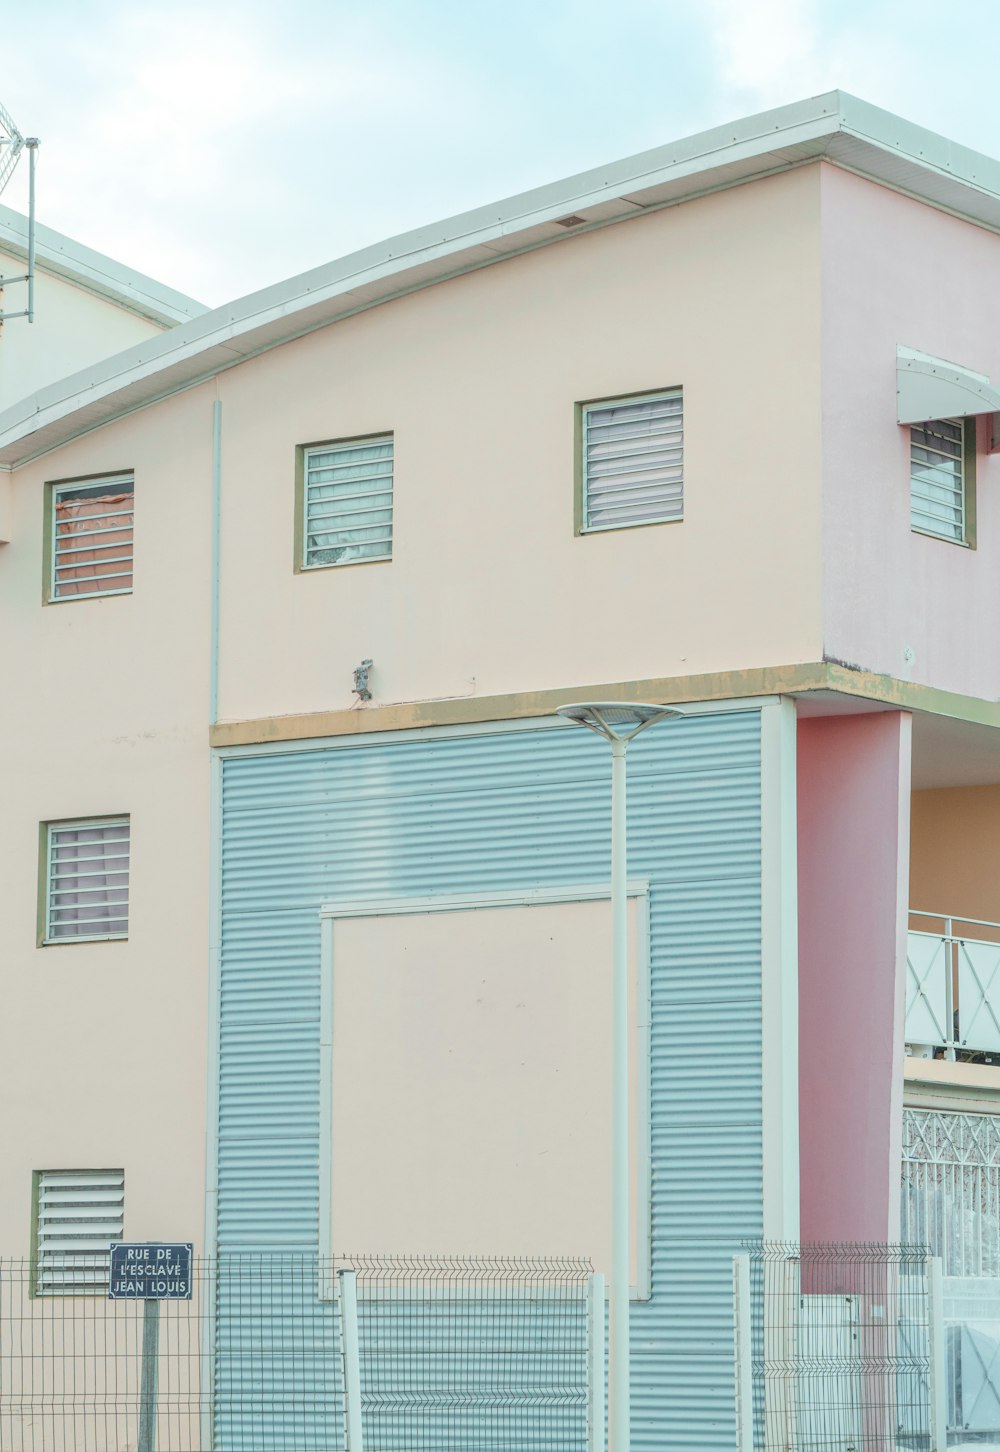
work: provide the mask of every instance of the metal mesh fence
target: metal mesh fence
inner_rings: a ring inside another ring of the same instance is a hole
[[[138,1447],[142,1408],[142,1345],[147,1314],[144,1301],[110,1301],[98,1294],[32,1295],[36,1267],[27,1260],[0,1260],[0,1452],[129,1452]],[[157,1418],[155,1446],[163,1452],[203,1452],[210,1423],[204,1419],[210,1405],[202,1384],[203,1350],[210,1342],[213,1280],[204,1262],[194,1266],[192,1301],[159,1301],[154,1385],[147,1384],[147,1409],[153,1399]]]
[[[129,1452],[138,1447],[142,1404],[142,1360],[145,1302],[109,1299],[97,1293],[33,1296],[35,1267],[28,1260],[1,1260],[0,1265],[0,1452]],[[147,1406],[155,1394],[157,1446],[164,1452],[200,1452],[205,1445],[202,1415],[208,1406],[200,1380],[211,1298],[211,1278],[204,1264],[195,1268],[192,1300],[159,1302],[155,1387],[147,1386]]]
[[[591,1266],[576,1260],[449,1259],[425,1261],[358,1258],[353,1259],[357,1280],[362,1422],[365,1448],[375,1452],[408,1452],[412,1449],[453,1449],[457,1452],[544,1452],[586,1448],[588,1421],[588,1344],[587,1289]]]
[[[753,1452],[862,1452],[899,1452],[929,1448],[931,1429],[930,1311],[926,1249],[895,1245],[804,1245],[761,1243],[748,1246],[753,1436]]]
[[[149,1303],[109,1299],[95,1294],[33,1296],[32,1264],[0,1259],[0,1452],[341,1452],[346,1446],[345,1330],[339,1271],[352,1266],[356,1288],[355,1346],[360,1375],[360,1427],[366,1452],[537,1452],[583,1452],[588,1435],[588,1264],[570,1260],[328,1259],[309,1253],[237,1253],[194,1262],[192,1299]],[[155,1353],[151,1356],[147,1306],[156,1304]]]

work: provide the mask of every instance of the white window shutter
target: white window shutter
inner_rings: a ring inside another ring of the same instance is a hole
[[[133,569],[134,480],[132,476],[110,476],[52,487],[51,566],[50,600],[59,600],[85,595],[127,593],[132,589]]]
[[[583,528],[585,532],[682,519],[683,515],[683,402],[680,388],[661,394],[586,405],[583,412]]]
[[[304,450],[304,520],[303,569],[391,558],[392,550],[393,436],[387,436],[326,445]]]
[[[78,939],[124,937],[128,930],[130,823],[128,817],[56,824],[48,826],[47,911],[46,942]]]
[[[912,425],[910,430],[911,480],[911,527],[918,531],[961,542],[966,538],[964,450],[964,422],[960,417]]]
[[[117,1170],[39,1171],[37,1183],[37,1262],[35,1284],[38,1295],[107,1294],[110,1244],[123,1238],[124,1170]]]

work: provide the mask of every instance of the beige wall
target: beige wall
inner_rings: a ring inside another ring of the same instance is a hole
[[[612,952],[610,903],[597,900],[346,918],[335,923],[333,961],[332,1215],[330,1253],[375,1244],[383,1254],[408,1255],[416,1245],[463,1255],[579,1255],[610,1275],[612,1154],[610,1098],[612,985],[607,966]],[[642,1165],[649,1157],[648,1120],[640,1110],[639,1041],[638,974],[639,914],[630,900],[631,1236],[632,1284],[638,1280],[638,1225],[648,1226],[648,1207],[639,1206]],[[645,1127],[646,1144],[639,1145],[639,1120]]]
[[[229,719],[351,706],[353,667],[372,657],[375,703],[510,692],[820,658],[818,169],[784,175],[582,236],[426,290],[286,345],[219,377],[224,423],[221,717]],[[574,537],[574,402],[681,384],[684,388],[686,501],[684,523]],[[295,446],[385,430],[395,432],[395,535],[393,561],[293,574]]]
[[[910,903],[915,909],[1000,923],[1000,785],[919,791],[913,794],[911,818],[911,862]]]
[[[208,937],[211,406],[218,391],[223,415],[221,715],[228,718],[350,706],[353,666],[372,656],[375,703],[511,691],[817,659],[820,648],[818,170],[810,167],[586,235],[406,297],[272,351],[201,386],[101,428],[19,470],[13,478],[14,541],[0,549],[0,736],[5,794],[0,821],[0,956],[6,989],[0,1041],[5,1167],[0,1183],[0,1254],[27,1253],[29,1181],[33,1168],[125,1167],[127,1235],[202,1241]],[[678,384],[686,391],[686,516],[683,523],[576,538],[573,533],[574,402]],[[392,563],[293,573],[295,446],[388,428],[396,435],[395,551]],[[35,947],[38,822],[126,811],[133,822],[131,917],[128,943]],[[42,517],[45,480],[135,468],[135,591],[129,596],[42,606]]]
[[[36,267],[34,322],[21,317],[0,325],[0,411],[43,386],[162,332],[163,327],[91,292]],[[19,311],[27,306],[27,287],[23,284],[12,284],[3,290],[0,282],[0,311]],[[0,275],[19,276],[25,271],[25,262],[0,250]]]
[[[15,541],[0,551],[0,758],[3,764],[0,818],[0,962],[5,990],[0,1025],[0,1101],[3,1124],[3,1173],[0,1177],[0,1255],[27,1254],[32,1169],[125,1167],[127,1236],[203,1241],[204,1104],[206,1052],[209,765],[207,748],[210,452],[212,395],[201,388],[98,433],[20,472],[15,479]],[[129,941],[36,947],[38,823],[47,819],[129,812],[133,826]],[[42,485],[47,477],[92,473],[134,464],[136,472],[135,590],[133,595],[42,605]]]
[[[232,719],[351,706],[353,667],[371,656],[376,704],[816,661],[824,651],[899,675],[904,643],[916,642],[915,678],[995,696],[997,580],[989,486],[981,477],[978,553],[910,536],[905,451],[894,418],[895,344],[900,341],[1000,376],[986,307],[998,239],[858,179],[817,164],[564,241],[376,308],[235,367],[216,380],[106,426],[22,469],[13,477],[14,543],[0,548],[0,751],[4,767],[0,828],[0,960],[6,988],[0,1035],[5,1170],[0,1180],[0,1255],[28,1252],[28,1201],[32,1169],[125,1166],[127,1235],[202,1241],[207,1000],[209,805],[208,698],[212,400],[223,400],[221,717]],[[685,388],[685,522],[578,538],[573,535],[573,403],[678,384]],[[395,433],[395,545],[391,563],[293,573],[295,446],[386,430]],[[47,819],[130,812],[133,832],[130,940],[126,943],[35,947],[38,823]],[[132,467],[136,478],[135,590],[132,596],[41,605],[43,482]],[[990,873],[1000,788],[915,795],[911,901],[1000,921],[1000,892]],[[14,350],[40,347],[45,289],[69,291],[45,358],[77,368],[93,299],[49,278],[40,288],[38,332],[11,323],[0,338],[0,402],[43,364],[29,352],[13,375]],[[953,244],[960,261],[931,307],[927,279]],[[825,235],[822,439],[820,264],[821,193]]]

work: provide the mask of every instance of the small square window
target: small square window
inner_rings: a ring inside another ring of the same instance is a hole
[[[35,1171],[33,1203],[35,1230],[33,1281],[35,1295],[106,1295],[108,1291],[111,1243],[123,1239],[124,1195],[124,1170],[63,1170]]]
[[[85,596],[120,594],[132,591],[133,566],[134,478],[130,475],[118,475],[49,485],[49,581],[48,598],[50,602]]]
[[[44,830],[45,918],[42,942],[49,943],[127,937],[128,925],[130,826],[129,817],[47,824]]]
[[[975,419],[951,418],[910,425],[911,526],[913,530],[959,543],[970,543],[974,513],[974,465]]]
[[[673,389],[666,392],[583,405],[581,416],[582,507],[580,532],[590,532],[683,519],[683,406],[681,389]]]
[[[303,454],[304,537],[302,543],[302,565],[304,569],[390,559],[392,550],[393,442],[392,434],[305,448]]]

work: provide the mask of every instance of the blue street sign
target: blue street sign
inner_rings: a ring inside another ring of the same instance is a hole
[[[192,1295],[192,1267],[193,1247],[191,1243],[114,1243],[111,1247],[109,1298],[147,1300],[190,1299]]]

